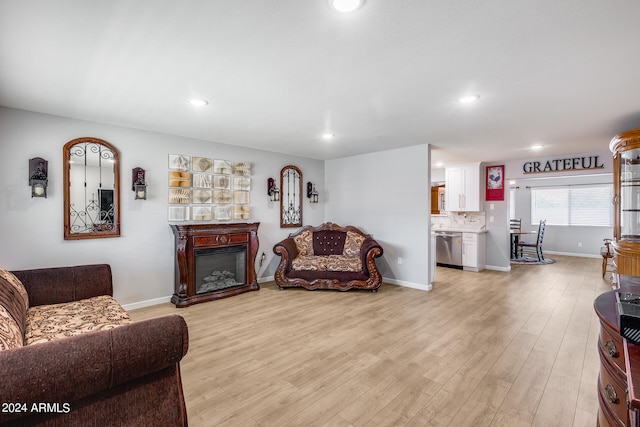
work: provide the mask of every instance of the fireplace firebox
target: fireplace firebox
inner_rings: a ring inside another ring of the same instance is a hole
[[[228,224],[171,224],[175,239],[176,258],[175,275],[175,292],[171,300],[177,307],[186,307],[193,304],[227,297],[254,290],[259,290],[255,270],[255,259],[258,247],[257,230],[259,223],[232,223]]]

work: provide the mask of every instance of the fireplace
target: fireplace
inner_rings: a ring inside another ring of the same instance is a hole
[[[171,300],[177,307],[185,307],[193,304],[227,297],[250,291],[259,289],[255,272],[255,259],[258,247],[257,230],[259,223],[234,223],[230,224],[171,224],[174,233],[176,253],[175,292]]]
[[[243,285],[246,284],[246,259],[247,245],[220,248],[195,249],[195,290],[196,294],[200,294]]]

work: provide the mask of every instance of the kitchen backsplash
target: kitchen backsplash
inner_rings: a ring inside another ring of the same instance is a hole
[[[486,228],[485,212],[451,212],[441,215],[431,215],[431,227],[436,230],[440,228],[451,229],[479,229],[481,230]]]

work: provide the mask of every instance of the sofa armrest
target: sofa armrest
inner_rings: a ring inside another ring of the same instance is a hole
[[[371,237],[366,238],[361,247],[361,258],[363,267],[368,271],[367,264],[367,258],[370,257],[371,259],[379,257],[383,255],[383,250],[381,246]]]
[[[96,264],[67,267],[49,268],[15,271],[12,272],[23,282],[29,296],[29,305],[34,306],[75,301],[101,295],[113,296],[112,274],[110,266],[106,264]]]
[[[163,316],[110,329],[3,351],[0,354],[0,402],[24,403],[28,409],[35,403],[46,402],[63,404],[68,403],[72,412],[74,401],[102,392],[178,363],[188,351],[188,330],[184,319],[178,315]],[[30,414],[26,413],[0,413],[0,423]]]
[[[282,257],[281,264],[286,261],[285,271],[289,271],[291,268],[291,261],[298,256],[298,252],[297,247],[293,238],[287,238],[276,244],[273,249],[274,252]]]

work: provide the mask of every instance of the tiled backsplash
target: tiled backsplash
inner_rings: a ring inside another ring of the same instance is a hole
[[[479,229],[481,230],[486,228],[485,212],[450,212],[443,215],[431,215],[431,223],[432,229],[446,228],[461,229]]]

